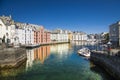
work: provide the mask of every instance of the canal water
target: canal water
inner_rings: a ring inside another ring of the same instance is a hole
[[[8,69],[0,70],[0,80],[112,80],[112,79],[104,70],[93,64],[87,59],[86,58],[81,56],[77,54],[77,50],[84,46],[73,44],[58,44],[56,45],[52,45],[40,46],[39,48],[29,49],[26,50],[27,54],[27,61],[25,62],[19,67],[15,69]],[[96,46],[85,45],[91,49],[94,49],[95,47]]]

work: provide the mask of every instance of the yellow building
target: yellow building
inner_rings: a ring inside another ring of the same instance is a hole
[[[70,43],[72,40],[73,35],[72,32],[69,32],[68,35],[68,39]]]

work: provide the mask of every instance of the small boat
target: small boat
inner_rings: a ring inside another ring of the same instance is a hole
[[[88,48],[85,47],[79,50],[78,51],[79,54],[86,57],[90,57],[91,52],[90,51]]]

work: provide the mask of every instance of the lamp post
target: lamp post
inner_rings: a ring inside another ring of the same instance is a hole
[[[110,52],[112,43],[109,41],[107,44],[108,51],[108,55],[110,55]]]

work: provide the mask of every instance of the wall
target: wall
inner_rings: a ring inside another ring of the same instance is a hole
[[[109,74],[118,80],[120,80],[120,75],[119,77],[120,71],[120,57],[114,56],[108,56],[108,55],[103,53],[97,52],[96,53],[95,51],[91,53],[90,59],[91,61],[105,69]]]

